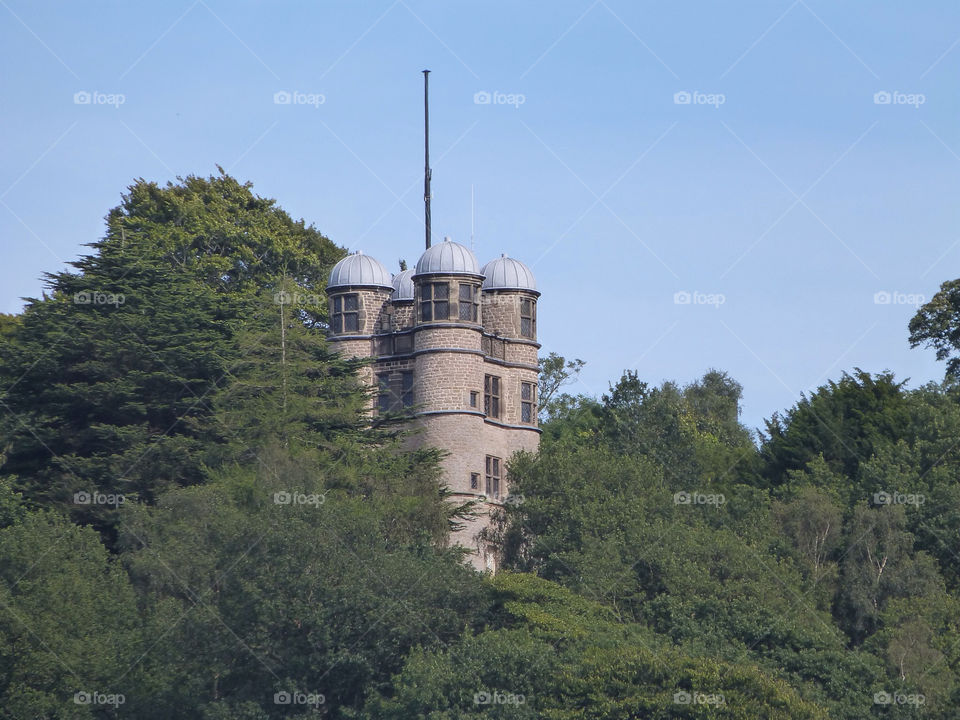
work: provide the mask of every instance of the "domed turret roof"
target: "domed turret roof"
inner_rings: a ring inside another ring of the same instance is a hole
[[[483,285],[483,290],[525,290],[537,292],[536,283],[533,273],[526,265],[518,260],[503,255],[500,257],[490,261],[483,268],[481,272],[486,276]]]
[[[414,284],[412,278],[415,271],[412,269],[407,269],[394,276],[393,281],[394,291],[392,295],[392,301],[414,300]]]
[[[336,287],[359,286],[378,287],[388,289],[393,289],[392,277],[389,271],[377,260],[358,251],[340,260],[332,269],[327,288],[331,289]]]
[[[447,238],[443,242],[435,244],[425,251],[417,263],[414,275],[435,274],[456,274],[480,275],[479,264],[472,251],[466,247]]]

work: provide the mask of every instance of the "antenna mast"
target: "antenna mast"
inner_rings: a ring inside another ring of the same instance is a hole
[[[429,70],[423,70],[424,80],[424,113],[425,157],[424,190],[425,214],[425,239],[426,249],[431,248],[431,191],[430,187],[432,172],[430,168],[429,157],[429,115],[428,92],[428,80]]]

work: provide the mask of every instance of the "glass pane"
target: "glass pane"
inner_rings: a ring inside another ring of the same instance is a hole
[[[344,296],[344,311],[354,311],[358,310],[358,296],[355,294],[352,294]]]
[[[359,330],[358,315],[357,313],[344,314],[344,330],[347,332],[355,332]]]
[[[331,327],[334,333],[342,333],[343,329],[343,319],[341,314],[335,314],[332,319]]]
[[[434,300],[444,300],[448,299],[449,295],[449,286],[446,284],[441,284],[437,283],[439,284],[434,284]]]
[[[434,301],[434,306],[435,320],[448,319],[449,315],[449,303],[446,301]]]
[[[521,422],[531,422],[532,414],[532,404],[525,402],[521,404]]]
[[[432,303],[428,301],[421,304],[421,319],[424,321],[432,321]]]
[[[461,301],[459,304],[459,320],[469,322],[474,320],[474,306],[472,302],[465,302]]]
[[[500,392],[500,381],[499,377],[491,376],[491,393],[496,396],[499,396]]]
[[[413,385],[413,372],[406,371],[402,373],[402,388],[404,391],[408,391],[412,389]]]
[[[472,301],[473,297],[473,289],[471,285],[463,284],[459,284],[459,299],[466,301]]]
[[[492,458],[493,464],[493,474],[496,478],[500,476],[500,458]]]
[[[342,310],[342,297],[338,296],[334,298],[334,312],[339,314]]]
[[[524,337],[533,337],[532,323],[530,318],[522,317],[521,320],[521,335]]]
[[[526,400],[531,400],[531,384],[527,383],[521,383],[521,399]]]
[[[431,291],[432,285],[426,284],[422,286],[421,295],[421,300],[427,300],[431,299]]]
[[[490,415],[495,418],[499,418],[500,414],[499,409],[499,399],[496,397],[492,397],[490,404]]]

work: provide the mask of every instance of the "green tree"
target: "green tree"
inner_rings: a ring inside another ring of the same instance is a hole
[[[92,244],[93,254],[73,263],[75,271],[47,275],[49,293],[30,301],[22,316],[0,334],[0,405],[5,411],[0,429],[7,452],[3,470],[16,476],[24,495],[33,502],[68,508],[75,519],[109,529],[115,524],[116,511],[95,504],[77,505],[73,501],[76,492],[118,493],[150,503],[170,487],[203,482],[208,452],[222,440],[222,428],[212,421],[211,396],[226,385],[243,352],[239,339],[258,331],[253,322],[265,296],[285,288],[284,279],[313,300],[300,306],[302,321],[317,327],[326,314],[322,291],[326,273],[343,252],[313,228],[292,220],[285,212],[222,172],[211,178],[189,177],[163,187],[141,180],[130,187],[121,205],[108,213],[106,237]]]
[[[956,376],[960,370],[960,309],[960,279],[942,282],[939,290],[928,303],[922,305],[909,323],[909,341],[911,347],[923,346],[935,349],[937,360],[947,360],[947,375]]]

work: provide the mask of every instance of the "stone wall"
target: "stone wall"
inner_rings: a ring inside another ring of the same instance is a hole
[[[536,423],[536,397],[531,424],[521,422],[521,382],[537,384],[538,374],[537,361],[539,345],[532,339],[520,339],[520,298],[536,299],[536,294],[520,291],[484,292],[480,318],[483,324],[465,323],[454,320],[417,325],[415,302],[391,303],[389,291],[376,289],[349,289],[359,295],[361,332],[330,337],[336,348],[348,357],[384,357],[380,350],[389,346],[374,335],[414,329],[411,352],[401,355],[396,352],[361,371],[362,379],[373,386],[376,374],[413,370],[414,433],[406,440],[408,447],[436,447],[446,452],[442,462],[443,477],[456,502],[484,499],[486,456],[500,457],[502,468],[500,499],[486,498],[479,517],[453,536],[450,541],[475,551],[472,561],[477,569],[495,569],[497,549],[483,546],[477,536],[489,523],[489,511],[502,504],[510,489],[506,465],[517,450],[535,452],[539,445],[539,430]],[[500,377],[501,413],[498,419],[484,417],[484,375]],[[456,278],[430,276],[429,281],[451,281],[451,307],[456,307]],[[478,475],[478,488],[470,488],[473,473]],[[470,406],[471,392],[476,393],[476,406]],[[484,355],[484,348],[496,353],[496,357]]]

